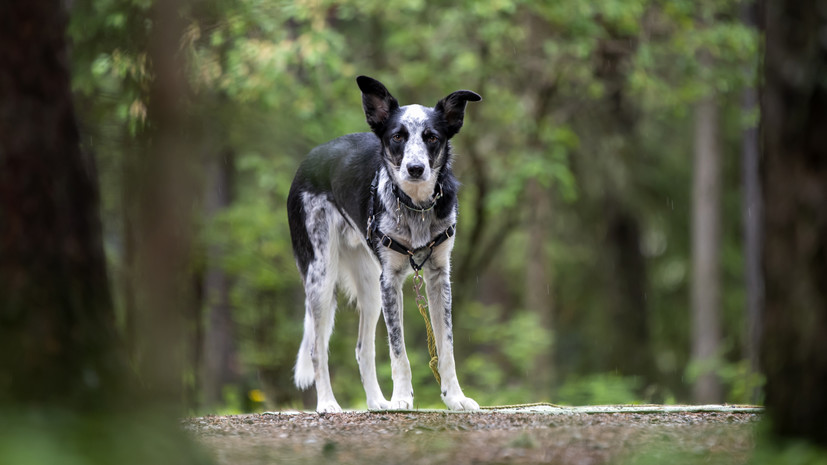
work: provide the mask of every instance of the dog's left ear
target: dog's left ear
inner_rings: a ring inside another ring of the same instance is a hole
[[[434,109],[437,113],[441,113],[447,125],[448,135],[449,138],[459,132],[463,124],[464,114],[467,102],[470,101],[474,102],[482,100],[482,97],[477,93],[467,90],[460,90],[452,93],[438,102]]]

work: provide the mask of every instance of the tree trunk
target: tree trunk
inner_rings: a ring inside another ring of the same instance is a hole
[[[761,354],[763,369],[766,375],[766,404],[772,430],[779,436],[804,438],[827,447],[827,345],[827,206],[827,86],[827,49],[822,38],[827,25],[823,2],[811,0],[789,1],[769,0],[763,4],[766,23],[765,87],[762,102],[762,126],[764,137],[764,156],[761,172],[765,203],[765,234],[763,265],[765,276],[765,311]]]
[[[528,181],[527,194],[531,208],[528,224],[528,241],[526,245],[526,275],[525,285],[526,299],[525,304],[528,309],[536,313],[539,321],[543,328],[550,331],[552,327],[552,316],[553,300],[551,293],[550,261],[546,249],[549,234],[548,225],[548,218],[551,208],[550,193],[543,189],[535,179]],[[535,372],[531,379],[535,393],[540,395],[547,394],[552,384],[554,367],[553,362],[554,358],[552,345],[549,350],[537,356],[535,363]]]
[[[180,1],[166,0],[154,4],[149,54],[155,76],[150,91],[150,103],[147,110],[148,132],[145,136],[145,151],[137,178],[138,209],[136,227],[136,307],[142,310],[136,315],[136,331],[140,341],[138,366],[149,396],[160,406],[170,408],[170,414],[179,411],[184,395],[182,377],[186,350],[184,326],[186,316],[193,315],[193,283],[190,267],[194,207],[196,203],[195,167],[192,147],[187,138],[191,128],[182,104],[188,96],[187,84],[178,53],[183,24],[179,13]]]
[[[762,220],[763,216],[763,205],[759,167],[758,127],[754,125],[744,129],[742,133],[742,155],[741,159],[742,181],[742,204],[744,271],[744,278],[746,297],[746,314],[744,320],[743,356],[749,363],[749,377],[754,378],[760,371],[759,353],[764,290],[763,277],[761,270],[761,250],[763,238]],[[742,97],[742,114],[749,115],[757,110],[758,102],[758,93],[755,87],[749,86],[744,91]],[[747,2],[741,6],[741,16],[744,24],[755,27],[755,3]],[[751,395],[751,402],[756,403],[760,402],[761,391],[759,386],[755,386]],[[745,73],[749,78],[756,69],[746,69]]]
[[[117,340],[103,252],[94,161],[80,152],[78,131],[72,105],[64,30],[67,23],[59,1],[0,2],[0,367],[0,402],[14,401],[19,404],[53,404],[85,408],[114,401],[125,363]]]
[[[721,385],[716,374],[712,370],[719,352],[721,337],[720,318],[720,271],[719,267],[720,235],[720,200],[721,196],[720,173],[720,150],[718,140],[718,110],[714,94],[697,103],[695,118],[695,131],[692,228],[692,255],[693,269],[691,295],[692,329],[692,360],[702,370],[693,387],[693,400],[698,403],[716,403],[723,400]]]
[[[230,300],[230,280],[221,267],[222,252],[219,246],[209,245],[207,252],[207,267],[203,282],[206,314],[203,346],[204,362],[202,389],[205,406],[214,406],[223,401],[223,386],[237,381],[239,376],[235,337],[235,328]],[[232,155],[230,151],[225,151],[210,162],[207,168],[208,185],[206,191],[205,206],[206,218],[211,218],[230,205],[231,194]]]
[[[764,290],[763,277],[761,271],[761,258],[763,205],[760,187],[758,133],[756,126],[744,130],[742,137],[742,214],[744,243],[743,247],[746,300],[746,309],[744,347],[744,356],[750,362],[750,375],[760,373],[759,352]],[[742,105],[744,112],[753,112],[757,104],[757,93],[754,88],[749,88],[744,92]],[[752,402],[757,403],[760,393],[757,386],[752,394]]]
[[[124,139],[124,150],[122,162],[122,180],[120,189],[122,210],[120,213],[121,219],[123,248],[119,279],[121,290],[120,295],[123,312],[123,338],[128,355],[132,361],[136,359],[138,346],[136,328],[137,315],[135,286],[136,282],[136,275],[135,271],[136,255],[135,219],[137,207],[136,190],[136,183],[139,172],[136,166],[140,159],[125,136]]]
[[[610,350],[608,354],[609,370],[615,370],[625,376],[639,376],[644,380],[649,380],[653,371],[650,357],[648,315],[645,293],[646,273],[645,261],[640,248],[640,232],[637,219],[613,197],[606,200],[607,234],[607,260],[612,264],[608,268],[610,275],[607,280],[608,301],[611,329],[608,336]]]
[[[0,368],[0,406],[4,422],[19,429],[16,434],[22,439],[27,431],[37,431],[41,449],[32,454],[30,438],[15,447],[0,450],[1,457],[38,457],[43,464],[67,461],[66,452],[78,463],[121,463],[125,457],[136,463],[204,463],[176,422],[158,422],[127,388],[129,370],[116,333],[114,314],[105,267],[94,162],[82,153],[72,103],[64,34],[66,25],[60,1],[30,0],[23,2],[0,2]],[[163,438],[160,448],[147,448],[139,438]]]

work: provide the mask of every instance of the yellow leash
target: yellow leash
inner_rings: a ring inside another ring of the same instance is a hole
[[[427,310],[428,309],[427,300],[420,292],[423,284],[422,278],[417,268],[415,271],[413,281],[418,309],[424,320],[426,329],[428,348],[430,356],[429,366],[437,382],[441,385],[441,379],[438,370],[438,359],[434,334]]]
[[[525,408],[545,406],[547,407],[562,408],[562,406],[555,404],[547,402],[536,402],[534,403],[512,404],[503,405],[487,406],[480,406],[480,409],[490,410],[509,409]]]
[[[415,273],[413,279],[414,290],[418,309],[425,323],[428,347],[430,357],[429,366],[437,382],[441,385],[441,379],[438,370],[438,359],[434,334],[428,313],[428,308],[427,299],[421,293],[423,281],[418,269],[414,268]],[[515,404],[492,406],[481,406],[480,409],[492,410],[497,409],[504,409],[525,408],[542,406],[555,407],[561,406],[547,402],[536,402],[534,403]]]

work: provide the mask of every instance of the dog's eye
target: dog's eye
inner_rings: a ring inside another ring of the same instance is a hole
[[[401,142],[403,141],[403,137],[401,134],[397,133],[398,134],[393,134],[391,138],[394,142]]]
[[[431,144],[437,143],[439,139],[438,138],[436,135],[431,134],[426,137],[426,141]]]

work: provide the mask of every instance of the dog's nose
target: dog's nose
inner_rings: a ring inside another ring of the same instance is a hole
[[[424,165],[417,163],[409,163],[407,167],[408,174],[413,178],[420,178],[424,172]]]

